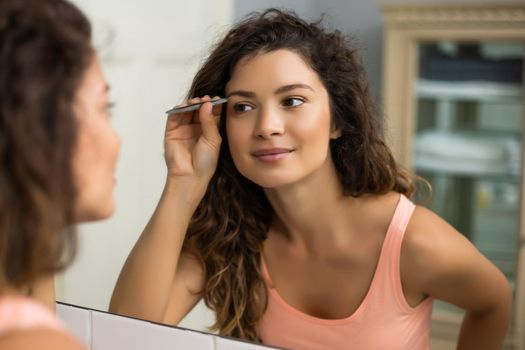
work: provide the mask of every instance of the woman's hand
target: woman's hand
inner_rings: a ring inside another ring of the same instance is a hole
[[[164,144],[166,161],[168,173],[168,183],[172,181],[185,184],[198,184],[203,187],[203,194],[216,168],[221,142],[218,126],[221,105],[214,107],[209,103],[204,103],[199,110],[171,115],[167,119]],[[212,100],[208,95],[201,98],[194,98],[188,101],[189,104]],[[187,188],[196,189],[192,185]]]

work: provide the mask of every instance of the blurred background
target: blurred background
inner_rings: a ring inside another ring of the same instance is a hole
[[[122,139],[122,150],[117,172],[117,210],[115,216],[104,222],[80,226],[80,253],[73,267],[57,278],[57,300],[106,311],[112,290],[124,261],[155,208],[165,181],[165,169],[162,144],[165,121],[164,111],[183,101],[193,76],[211,46],[232,24],[251,12],[273,7],[291,9],[307,19],[318,20],[324,13],[324,23],[353,37],[367,71],[373,96],[379,111],[384,112],[385,71],[385,17],[380,8],[402,4],[431,5],[437,1],[327,0],[323,1],[291,0],[219,0],[215,1],[139,0],[73,0],[90,18],[94,26],[94,44],[98,48],[111,89],[111,98],[116,104],[112,122]],[[415,60],[395,63],[401,65],[413,64],[414,75],[409,97],[413,100],[413,122],[406,124],[392,125],[393,130],[402,130],[411,140],[402,161],[429,180],[434,188],[433,200],[427,205],[464,234],[503,271],[514,287],[518,274],[521,218],[523,99],[523,69],[524,39],[497,41],[480,38],[480,41],[458,42],[448,39],[427,41],[417,45]],[[180,325],[205,331],[214,318],[211,312],[200,303]],[[501,5],[501,0],[440,0],[439,5]],[[453,319],[460,317],[459,311],[447,305],[437,304],[437,308]],[[515,0],[504,3],[525,5],[525,0]]]

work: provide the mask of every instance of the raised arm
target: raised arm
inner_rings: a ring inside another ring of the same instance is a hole
[[[121,272],[112,297],[109,309],[112,312],[154,321],[176,324],[190,311],[200,298],[195,292],[200,290],[204,282],[199,264],[187,254],[181,254],[181,250],[190,219],[203,195],[216,168],[221,140],[217,125],[217,116],[212,113],[211,103],[206,103],[200,108],[198,121],[193,121],[191,113],[173,115],[168,118],[165,135],[165,155],[168,171],[167,182],[155,212],[131,252]],[[189,102],[197,102],[201,99],[194,99]],[[209,100],[209,96],[202,99]]]
[[[438,216],[428,210],[418,207],[408,227],[402,250],[401,267],[408,287],[417,289],[427,295],[453,304],[465,310],[465,316],[463,321],[457,346],[458,350],[480,349],[497,350],[502,348],[509,320],[512,295],[511,287],[502,272],[487,259],[462,235]]]

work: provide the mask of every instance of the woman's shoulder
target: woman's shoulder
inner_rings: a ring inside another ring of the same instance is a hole
[[[423,206],[416,205],[411,217],[407,225],[403,242],[403,247],[410,251],[417,253],[423,250],[427,253],[430,251],[440,251],[440,249],[449,248],[451,244],[460,244],[464,243],[464,236],[445,220],[431,210]]]
[[[411,291],[415,291],[453,304],[468,310],[487,310],[503,300],[510,299],[511,290],[505,277],[498,268],[479,252],[473,244],[462,234],[433,212],[417,205],[406,231],[401,250],[401,276],[404,287]]]
[[[453,281],[463,278],[473,271],[473,267],[483,265],[484,258],[467,238],[434,212],[422,206],[416,206],[405,232],[401,250],[401,273],[405,280],[419,289],[425,290],[444,281]]]
[[[24,349],[57,350],[83,350],[87,349],[71,336],[63,331],[42,328],[38,329],[34,329],[21,331],[11,332],[0,337],[0,350],[20,350]]]
[[[26,329],[43,326],[50,328],[61,330],[63,327],[54,314],[48,307],[39,301],[32,298],[16,295],[3,295],[0,299],[0,334],[1,334],[12,329]]]

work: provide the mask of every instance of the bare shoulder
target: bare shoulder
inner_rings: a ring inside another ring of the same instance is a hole
[[[454,254],[456,250],[463,250],[465,246],[471,245],[467,239],[446,221],[430,210],[421,206],[416,206],[405,232],[402,248],[403,255],[410,259],[412,262],[421,263],[429,262],[429,257],[447,252],[447,256],[451,258],[458,257]]]
[[[463,259],[462,254],[454,253],[464,249],[461,247],[470,244],[465,238],[443,219],[433,212],[421,206],[416,206],[406,229],[402,244],[401,251],[400,263],[402,283],[409,295],[430,295],[429,291],[427,287],[432,281],[440,279],[442,274],[446,273],[446,270],[457,264],[453,259]]]
[[[432,279],[439,278],[441,274],[446,274],[451,270],[458,272],[460,268],[468,268],[469,263],[475,263],[476,260],[483,259],[481,255],[465,236],[460,233],[443,219],[433,212],[425,207],[417,206],[413,213],[406,230],[402,245],[401,258],[401,263],[410,268],[407,270],[414,273],[411,279],[424,283]]]
[[[508,294],[509,290],[508,282],[502,273],[488,259],[484,257],[468,239],[435,213],[421,206],[417,206],[406,229],[401,251],[401,275],[403,283],[411,290],[443,300],[450,302],[466,309],[482,308],[503,295]]]
[[[45,329],[36,329],[34,330],[30,330],[10,333],[10,334],[0,337],[0,350],[19,350],[26,349],[57,350],[83,350],[87,349],[70,335],[66,333],[58,331]]]

